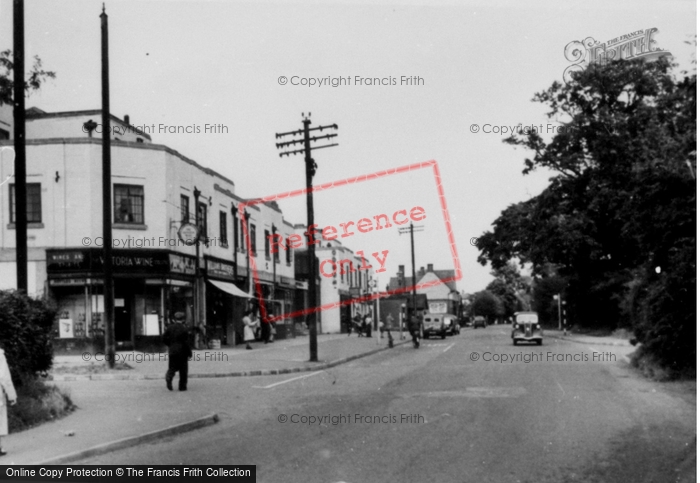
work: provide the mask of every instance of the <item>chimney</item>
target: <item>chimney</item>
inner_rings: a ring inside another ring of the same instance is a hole
[[[432,263],[427,265],[427,272],[433,272],[433,265]]]
[[[404,272],[404,265],[399,265],[398,270],[398,274],[399,276],[403,276]]]
[[[419,279],[423,277],[425,275],[425,271],[424,267],[420,267],[419,274],[418,272],[418,277]],[[418,282],[413,282],[416,283]]]
[[[124,121],[126,124],[130,124],[130,118],[128,114],[124,116]]]

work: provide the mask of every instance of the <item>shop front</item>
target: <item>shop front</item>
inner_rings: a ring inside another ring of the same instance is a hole
[[[219,345],[236,345],[236,332],[242,333],[242,320],[244,312],[251,306],[250,301],[253,297],[240,288],[244,281],[236,272],[236,268],[233,263],[205,255],[205,267],[207,280],[206,293],[206,338],[212,347]]]
[[[117,350],[145,350],[161,348],[160,337],[168,320],[177,312],[185,312],[188,325],[193,326],[193,286],[195,270],[195,258],[163,250],[127,249],[113,249],[112,254],[114,289],[114,333]],[[93,345],[98,351],[104,348],[105,321],[104,310],[104,260],[102,250],[88,248],[84,249],[47,249],[47,279],[50,296],[58,306],[58,319],[55,325],[55,346],[58,351],[76,351]]]

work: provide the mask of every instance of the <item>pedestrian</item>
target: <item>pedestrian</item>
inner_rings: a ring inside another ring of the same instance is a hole
[[[269,338],[269,342],[272,343],[274,342],[274,339],[277,333],[275,323],[271,322],[268,322],[269,326],[269,331],[270,335]]]
[[[364,324],[361,319],[359,314],[356,314],[353,320],[353,324],[358,333],[358,337],[362,337],[363,333]]]
[[[372,316],[368,313],[364,320],[365,324],[366,337],[371,338],[372,320],[373,322]]]
[[[186,315],[182,312],[175,313],[173,322],[168,326],[163,335],[163,341],[168,347],[168,370],[165,377],[167,389],[173,391],[172,382],[176,372],[179,372],[179,391],[187,391],[188,365],[188,360],[192,355],[192,349],[190,343],[190,335],[188,330],[184,324]]]
[[[0,347],[0,456],[6,455],[7,453],[2,446],[2,437],[9,435],[9,430],[6,400],[9,405],[13,405],[16,403],[17,395],[12,380],[8,364],[7,363],[4,351]]]
[[[394,319],[390,312],[386,317],[386,324],[384,325],[385,329],[385,330],[390,331],[392,328]]]
[[[261,339],[263,340],[265,344],[269,343],[269,340],[271,336],[271,326],[269,322],[265,321],[260,326]]]
[[[413,343],[415,348],[418,348],[420,344],[419,340],[420,330],[420,324],[418,316],[414,314],[411,317],[409,321],[408,330],[412,337]]]
[[[255,340],[255,329],[257,326],[257,320],[253,317],[251,309],[244,313],[243,321],[244,327],[244,340],[246,343],[246,350],[252,350],[252,347],[250,346],[250,342]]]

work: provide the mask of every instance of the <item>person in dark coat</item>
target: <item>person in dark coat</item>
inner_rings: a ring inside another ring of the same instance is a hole
[[[185,316],[182,312],[175,313],[173,323],[168,326],[163,335],[163,342],[168,346],[169,362],[169,366],[165,376],[167,389],[173,391],[172,382],[176,372],[179,372],[179,391],[187,391],[188,364],[188,360],[192,355],[192,350],[190,344],[190,335],[188,329],[184,326]]]
[[[417,315],[412,315],[409,320],[408,327],[409,332],[412,337],[413,343],[415,348],[418,348],[420,344],[419,338],[420,334],[420,326],[421,326],[419,318]]]

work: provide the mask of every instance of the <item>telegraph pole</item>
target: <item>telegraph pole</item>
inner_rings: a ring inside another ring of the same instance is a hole
[[[308,252],[309,293],[308,300],[308,305],[311,311],[307,316],[307,324],[309,328],[310,356],[310,362],[318,362],[317,348],[316,303],[316,279],[315,244],[320,242],[315,237],[314,224],[313,193],[312,180],[318,166],[311,157],[311,150],[337,146],[337,143],[311,147],[311,143],[323,139],[329,139],[337,136],[337,134],[332,134],[310,137],[310,131],[323,131],[323,129],[338,129],[337,124],[310,128],[310,112],[306,116],[302,112],[303,122],[303,130],[292,131],[285,133],[276,133],[276,138],[281,138],[287,136],[303,136],[303,138],[275,144],[278,149],[297,144],[303,144],[304,148],[280,153],[280,157],[294,155],[303,153],[305,156],[306,176],[307,212],[307,233],[309,237]]]
[[[25,109],[24,26],[24,0],[14,0],[13,9],[13,64],[14,138],[15,161],[14,162],[15,182],[14,186],[15,210],[16,262],[17,290],[26,294],[28,290],[28,274],[27,267],[28,259],[27,236],[27,206],[26,173]]]
[[[113,368],[115,364],[114,298],[114,292],[112,268],[112,233],[111,168],[110,108],[109,85],[108,29],[108,17],[103,3],[103,9],[100,16],[101,20],[102,77],[102,155],[103,234],[104,278],[105,343],[105,350],[109,367]]]
[[[410,233],[411,243],[412,278],[413,282],[412,287],[412,296],[413,314],[411,315],[416,315],[417,308],[416,295],[416,287],[417,283],[415,269],[415,262],[414,239],[414,231],[419,232],[423,230],[423,226],[418,226],[414,227],[412,221],[409,228],[399,228],[399,233],[402,234],[406,233]]]

